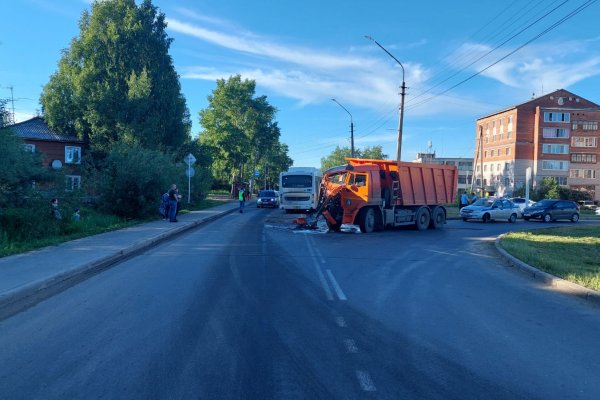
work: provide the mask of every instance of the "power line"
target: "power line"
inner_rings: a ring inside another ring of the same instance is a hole
[[[559,26],[566,21],[579,13],[597,1],[598,0],[588,0],[587,2],[581,5],[565,16],[520,46],[519,46],[491,64],[466,78],[454,85],[443,91],[414,104],[410,108],[416,107],[434,99],[450,91],[474,78],[515,53],[547,33]]]

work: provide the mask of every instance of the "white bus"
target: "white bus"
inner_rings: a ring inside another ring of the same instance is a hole
[[[317,208],[320,185],[322,174],[318,168],[310,167],[291,167],[288,171],[280,173],[280,185],[279,187],[281,207],[288,213],[294,210],[313,210]]]

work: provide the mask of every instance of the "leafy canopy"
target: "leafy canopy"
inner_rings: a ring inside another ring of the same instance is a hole
[[[88,140],[94,150],[106,152],[114,142],[137,143],[148,148],[175,148],[189,139],[191,125],[189,115],[172,59],[168,52],[172,40],[167,35],[165,17],[149,0],[145,0],[137,7],[134,0],[107,0],[93,2],[91,13],[84,12],[79,23],[80,33],[63,53],[57,72],[52,75],[41,96],[46,121],[52,128],[66,133],[78,135],[80,139]]]
[[[321,158],[321,170],[323,171],[336,166],[348,164],[345,158],[351,157],[351,149],[347,146],[341,147],[337,146],[328,156]],[[370,159],[387,159],[388,155],[383,153],[382,146],[378,145],[379,146],[366,147],[362,150],[358,148],[355,149],[355,158]]]

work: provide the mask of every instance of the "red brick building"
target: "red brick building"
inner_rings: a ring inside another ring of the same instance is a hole
[[[556,91],[483,117],[478,119],[476,124],[475,177],[474,186],[479,188],[483,185],[485,191],[493,192],[499,195],[509,195],[516,189],[525,185],[527,167],[531,168],[531,177],[533,187],[541,183],[544,177],[552,176],[556,178],[560,185],[590,193],[594,200],[600,200],[600,170],[598,162],[600,155],[600,133],[598,126],[600,119],[600,105],[580,97],[564,89]]]
[[[43,164],[51,168],[58,169],[62,169],[66,176],[67,180],[66,184],[69,191],[81,187],[81,173],[80,168],[84,143],[76,137],[52,131],[41,117],[35,117],[31,119],[5,127],[11,130],[25,142],[25,146],[30,150],[35,152],[39,152],[44,155]]]

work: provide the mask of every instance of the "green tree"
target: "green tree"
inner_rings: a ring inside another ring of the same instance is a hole
[[[176,164],[173,157],[156,150],[146,149],[137,144],[116,143],[110,148],[106,158],[100,162],[98,167],[93,172],[89,173],[88,184],[97,186],[97,191],[101,196],[101,208],[115,215],[128,218],[141,218],[156,215],[161,196],[168,188],[170,184],[175,183],[179,186],[183,187],[185,169],[183,163]]]
[[[40,183],[51,179],[51,176],[47,169],[42,166],[41,159],[41,154],[24,150],[23,141],[18,137],[14,133],[10,127],[0,130],[0,207],[11,207],[22,206],[22,202],[26,195],[32,188],[32,182]]]
[[[328,156],[321,158],[321,170],[324,171],[335,166],[344,165],[347,163],[346,158],[351,158],[351,149],[347,146],[341,147],[337,146]],[[362,150],[358,148],[355,149],[355,158],[370,159],[387,159],[388,155],[384,154],[381,146],[373,146],[371,147],[367,146]]]
[[[45,119],[51,127],[63,132],[77,135],[88,142],[94,150],[106,153],[114,142],[138,143],[147,148],[176,148],[190,138],[190,118],[173,63],[168,51],[172,40],[167,35],[165,17],[149,0],[145,0],[137,7],[134,0],[107,0],[94,2],[90,13],[84,12],[79,22],[80,33],[63,53],[57,72],[52,75],[41,96]]]
[[[279,143],[280,130],[274,118],[277,110],[268,103],[266,96],[254,97],[256,84],[254,80],[242,80],[239,74],[231,77],[227,80],[221,79],[217,81],[217,86],[208,97],[209,106],[199,112],[200,122],[204,129],[199,136],[200,142],[213,148],[215,153],[213,165],[213,173],[219,180],[227,180],[232,184],[236,178],[242,180],[249,178],[264,156],[275,146]]]
[[[288,146],[285,144],[278,143],[273,146],[267,151],[262,159],[258,169],[261,173],[261,177],[258,179],[259,185],[265,188],[273,188],[277,184],[278,184],[280,172],[287,171],[293,164],[293,160],[288,155]]]

